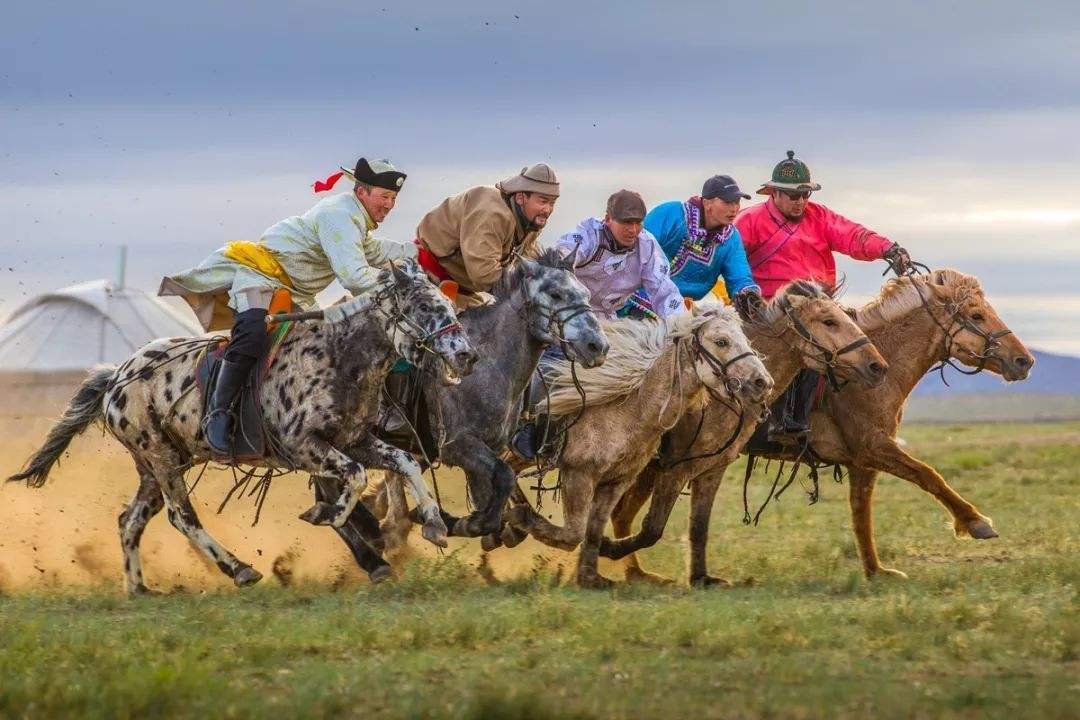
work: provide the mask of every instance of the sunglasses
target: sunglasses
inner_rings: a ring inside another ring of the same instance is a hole
[[[782,190],[781,192],[788,198],[793,201],[803,199],[809,199],[811,195],[811,191],[796,191]]]

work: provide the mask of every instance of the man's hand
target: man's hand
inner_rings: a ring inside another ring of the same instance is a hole
[[[889,264],[891,270],[899,277],[910,275],[914,273],[916,269],[908,252],[898,244],[894,243],[885,253],[883,257]]]
[[[741,319],[745,322],[753,322],[761,316],[765,306],[765,302],[757,290],[753,288],[747,288],[738,293],[733,300],[733,304]]]

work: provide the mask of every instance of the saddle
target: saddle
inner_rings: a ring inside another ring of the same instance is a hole
[[[271,337],[270,348],[265,358],[256,364],[249,374],[230,411],[233,433],[230,451],[226,456],[215,456],[213,460],[230,463],[254,462],[267,457],[268,432],[263,421],[260,393],[263,381],[276,356],[281,344],[292,328],[293,322],[284,322],[271,327]],[[217,379],[223,357],[228,346],[228,340],[222,339],[219,344],[207,348],[197,362],[195,377],[201,396],[200,425],[208,410],[208,401]]]
[[[808,396],[801,396],[798,390],[799,378],[797,377],[779,397],[771,405],[769,415],[757,425],[754,432],[745,445],[746,454],[781,458],[789,456],[796,457],[804,450],[803,445],[773,441],[768,438],[768,432],[772,418],[782,418],[785,414],[808,419],[813,411],[823,403],[827,386],[826,377],[815,373],[817,377],[816,385]]]

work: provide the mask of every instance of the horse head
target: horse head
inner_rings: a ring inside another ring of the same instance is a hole
[[[1034,363],[1034,358],[1021,341],[1012,332],[986,298],[977,278],[951,269],[938,269],[925,276],[911,277],[910,282],[923,284],[929,291],[929,297],[920,296],[937,325],[944,331],[945,340],[941,360],[955,360],[977,372],[986,369],[1000,375],[1007,381],[1018,381],[1027,378]]]
[[[815,283],[804,281],[795,281],[783,287],[765,309],[765,320],[783,320],[790,331],[791,345],[802,355],[805,366],[835,379],[850,380],[858,379],[870,387],[875,387],[884,380],[889,364],[848,313]]]
[[[590,292],[573,274],[572,258],[565,257],[553,248],[543,251],[537,259],[521,257],[518,264],[523,287],[530,334],[541,342],[559,345],[570,359],[579,361],[586,367],[597,367],[603,363],[609,349],[609,343],[594,312],[589,306]]]
[[[388,272],[390,281],[383,303],[387,306],[387,331],[400,355],[415,366],[422,367],[431,359],[438,358],[443,383],[456,385],[462,377],[471,373],[477,357],[462,326],[457,320],[453,304],[443,291],[431,283],[419,265],[411,259],[393,261]]]
[[[772,390],[773,380],[741,328],[738,317],[734,311],[715,304],[710,303],[692,306],[689,322],[691,350],[696,373],[703,384],[715,394],[739,402],[744,400],[754,403],[762,403]],[[686,318],[676,318],[675,323],[687,322]]]

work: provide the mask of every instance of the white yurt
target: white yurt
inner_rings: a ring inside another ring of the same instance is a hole
[[[115,285],[105,280],[95,280],[74,285],[37,296],[16,309],[0,326],[0,409],[23,414],[54,414],[66,401],[90,368],[100,363],[119,364],[147,342],[155,338],[200,335],[202,331],[193,315],[182,303],[177,305],[137,289]]]

